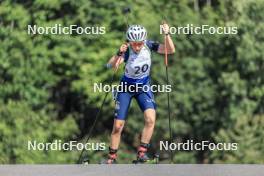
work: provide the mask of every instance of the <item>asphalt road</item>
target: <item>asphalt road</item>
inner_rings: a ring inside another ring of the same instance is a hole
[[[105,165],[98,165],[92,164],[90,165],[0,165],[0,176],[120,176],[184,176],[260,176],[264,175],[264,165],[224,165],[217,164],[211,165],[189,164],[176,164],[172,165],[166,164],[139,165],[127,164]]]

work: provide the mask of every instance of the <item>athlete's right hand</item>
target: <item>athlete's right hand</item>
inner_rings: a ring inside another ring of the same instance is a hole
[[[125,53],[126,52],[128,47],[128,43],[125,43],[121,45],[119,51],[121,53]]]
[[[116,56],[115,56],[113,61],[112,64],[113,67],[111,67],[115,70],[117,70],[119,65],[123,62],[123,58],[121,57],[119,56],[121,56],[127,51],[128,47],[128,43],[125,43],[121,45],[119,50]]]

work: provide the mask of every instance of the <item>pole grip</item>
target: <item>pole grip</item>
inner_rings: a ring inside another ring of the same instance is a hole
[[[165,66],[168,66],[168,55],[167,46],[166,37],[167,37],[165,33],[164,38],[164,45],[165,53],[164,62]]]

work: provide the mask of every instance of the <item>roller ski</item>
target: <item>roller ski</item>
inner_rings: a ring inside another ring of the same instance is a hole
[[[158,164],[159,160],[159,155],[157,154],[155,154],[153,158],[151,158],[147,155],[147,151],[149,147],[149,144],[142,144],[138,147],[137,158],[137,159],[132,161],[133,164]]]
[[[117,150],[111,149],[109,146],[109,151],[108,158],[107,159],[100,162],[100,164],[117,164],[116,157],[117,159]]]
[[[90,161],[88,155],[84,156],[80,158],[79,157],[78,164],[80,164],[86,165],[90,164]]]
[[[159,155],[157,154],[155,154],[153,158],[147,158],[149,159],[143,158],[145,159],[140,158],[136,158],[138,159],[132,161],[133,164],[159,164]]]

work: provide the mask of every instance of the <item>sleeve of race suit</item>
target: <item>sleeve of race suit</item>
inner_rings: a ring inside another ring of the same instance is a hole
[[[129,48],[128,46],[127,50],[124,55],[124,62],[126,63],[129,57]]]
[[[149,48],[151,50],[157,52],[160,44],[159,43],[159,42],[148,40],[147,39],[146,44]]]

